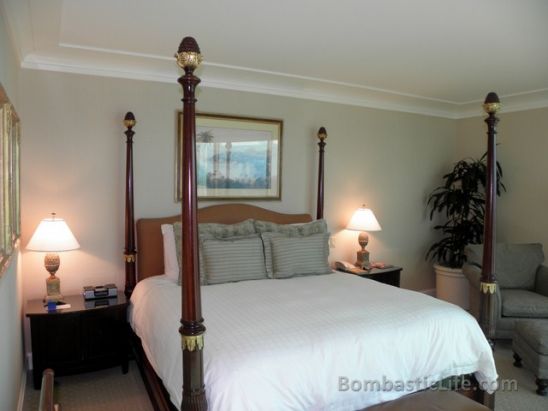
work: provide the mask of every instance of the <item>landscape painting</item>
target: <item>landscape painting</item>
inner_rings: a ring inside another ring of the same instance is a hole
[[[196,128],[197,190],[199,200],[240,199],[259,199],[264,200],[281,199],[281,177],[280,173],[281,155],[282,121],[208,114],[196,114]],[[178,153],[181,153],[181,132],[182,112],[179,117]],[[180,176],[177,179],[177,200],[181,198]],[[177,156],[177,174],[179,174],[181,157]]]

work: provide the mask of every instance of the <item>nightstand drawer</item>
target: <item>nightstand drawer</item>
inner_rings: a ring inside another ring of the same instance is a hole
[[[120,349],[120,342],[125,341],[124,335],[125,331],[125,308],[121,310],[109,309],[111,310],[97,310],[94,312],[86,313],[82,328],[83,336],[85,357],[89,360],[95,360],[107,357],[117,356]]]
[[[80,344],[81,340],[81,334],[80,317],[77,315],[68,315],[65,317],[55,316],[38,319],[31,317],[31,326],[32,338],[36,333],[37,337],[32,339],[33,345],[34,363],[40,366],[41,358],[47,358],[51,368],[53,368],[80,361],[83,357]]]

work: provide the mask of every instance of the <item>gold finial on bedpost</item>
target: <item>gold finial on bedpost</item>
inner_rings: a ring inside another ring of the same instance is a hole
[[[490,92],[486,97],[483,107],[484,111],[488,114],[495,114],[500,110],[501,106],[501,104],[498,95],[494,92]]]
[[[135,126],[136,122],[136,120],[134,114],[131,112],[127,112],[124,118],[123,123],[125,127],[130,129]]]
[[[187,72],[188,71],[192,72],[199,66],[203,59],[201,54],[200,49],[196,41],[193,37],[184,37],[179,46],[178,50],[175,56],[178,65]]]
[[[327,137],[328,136],[326,131],[325,127],[320,127],[317,134],[318,139],[323,142]]]

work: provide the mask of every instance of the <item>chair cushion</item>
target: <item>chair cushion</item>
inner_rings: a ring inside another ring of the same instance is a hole
[[[528,320],[526,321],[519,321],[516,323],[514,332],[524,340],[538,353],[544,355],[548,355],[548,320]]]
[[[509,288],[533,290],[535,286],[536,273],[538,268],[544,260],[542,245],[538,243],[528,244],[505,244],[501,243],[496,245],[495,250],[495,271],[497,280],[501,288]],[[465,250],[467,262],[481,266],[482,265],[483,245],[468,245]]]
[[[386,402],[381,404],[366,408],[366,411],[457,411],[487,411],[490,409],[468,398],[461,394],[451,391],[442,391],[426,390],[406,395],[393,401]]]
[[[502,306],[502,315],[506,317],[546,318],[548,318],[548,297],[527,290],[507,289],[501,290]]]

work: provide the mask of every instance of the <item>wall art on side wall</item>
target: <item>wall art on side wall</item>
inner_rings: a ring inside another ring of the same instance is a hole
[[[1,205],[0,210],[0,277],[7,267],[16,243],[20,236],[20,125],[19,118],[14,108],[7,97],[7,95],[0,84],[0,200]]]
[[[283,121],[202,113],[196,115],[196,162],[198,199],[203,200],[281,200],[281,157]],[[176,200],[180,201],[182,191],[180,169],[182,154],[182,111],[178,117],[177,151],[176,162]]]

